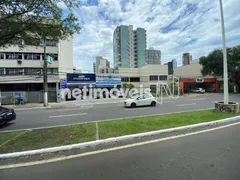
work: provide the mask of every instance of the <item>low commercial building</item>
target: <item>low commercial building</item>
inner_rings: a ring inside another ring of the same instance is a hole
[[[129,83],[133,84],[135,88],[140,88],[141,86],[144,88],[150,88],[151,90],[151,92],[156,93],[157,85],[159,82],[159,81],[163,82],[167,82],[168,80],[168,67],[167,65],[153,64],[155,65],[149,64],[146,65],[140,68],[119,68],[119,73],[121,77],[122,84],[125,83]]]
[[[39,45],[38,47],[34,46],[25,45],[21,47],[24,43],[23,41],[19,40],[16,44],[9,46],[5,48],[0,48],[0,87],[2,99],[2,103],[4,104],[14,103],[15,97],[17,95],[20,93],[24,95],[25,101],[30,102],[42,102],[43,98],[42,96],[43,86],[43,65],[44,53],[43,46]],[[73,71],[72,39],[70,37],[69,39],[57,42],[52,40],[46,40],[46,51],[47,55],[53,57],[53,62],[50,64],[48,64],[48,77],[49,97],[49,101],[57,101],[57,93],[59,85],[60,79],[66,79],[66,73],[72,73]]]
[[[200,65],[198,60],[194,61],[193,60],[190,64],[179,67],[174,70],[174,76],[178,77],[179,79],[180,84],[180,88],[184,94],[185,93],[190,92],[191,89],[198,88],[203,88],[207,91],[205,92],[218,92],[220,84],[218,78],[211,76],[202,76],[201,69],[202,69],[202,65]]]

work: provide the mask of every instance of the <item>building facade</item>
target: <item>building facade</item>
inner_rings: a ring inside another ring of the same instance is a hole
[[[152,64],[148,64],[140,68],[121,68],[119,69],[119,73],[121,77],[121,80],[122,84],[125,83],[129,83],[133,84],[135,88],[139,88],[141,87],[146,88],[150,88],[151,90],[151,92],[156,93],[157,85],[157,84],[159,81],[163,82],[167,82],[168,80],[168,66],[166,65],[161,65],[157,64],[151,65]]]
[[[96,62],[93,63],[93,65],[94,73],[99,74],[103,74],[114,73],[114,69],[112,68],[110,68],[110,63],[107,59],[102,56],[97,56],[96,58]]]
[[[19,40],[18,44],[9,46],[5,48],[0,48],[0,88],[1,92],[6,92],[29,91],[43,91],[43,67],[44,51],[42,46],[32,46],[24,45],[23,47],[19,46],[25,43]],[[58,42],[50,40],[46,40],[46,52],[47,56],[51,56],[53,58],[53,62],[50,64],[48,64],[48,83],[49,89],[54,91],[58,90],[60,79],[66,79],[66,73],[73,73],[73,66],[72,43],[72,38],[70,38],[66,40],[61,40]]]
[[[176,69],[177,67],[177,60],[175,59],[172,60],[173,65],[173,69]]]
[[[113,49],[114,67],[115,69],[124,68],[134,68],[141,67],[145,65],[145,59],[146,39],[146,30],[142,28],[138,28],[134,30],[132,25],[128,26],[124,26],[122,25],[117,27],[114,31],[113,38]]]
[[[184,53],[182,57],[182,62],[183,66],[188,65],[191,63],[192,59],[192,55],[189,53]]]
[[[147,64],[161,64],[161,51],[159,50],[155,50],[152,48],[148,49],[146,49],[145,56],[146,65]]]

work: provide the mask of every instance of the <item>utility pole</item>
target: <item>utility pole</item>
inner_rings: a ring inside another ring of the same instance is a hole
[[[44,57],[43,62],[44,60],[43,71],[43,86],[44,96],[43,94],[44,100],[44,107],[47,107],[48,105],[48,84],[47,80],[48,82],[48,78],[47,75],[48,77],[47,68],[47,63],[46,48],[46,41],[44,38]]]
[[[224,18],[223,9],[222,0],[219,0],[220,2],[221,19],[222,28],[222,32],[223,48],[223,58],[224,74],[224,104],[228,104],[229,100],[228,93],[228,75],[227,58],[226,42],[225,31]]]

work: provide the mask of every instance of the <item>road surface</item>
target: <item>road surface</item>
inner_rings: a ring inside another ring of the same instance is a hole
[[[214,108],[214,102],[217,101],[222,100],[222,95],[218,94],[212,94],[214,95],[209,95],[192,98],[187,98],[185,97],[174,100],[175,99],[170,99],[164,100],[162,106],[160,103],[155,107],[147,107],[131,109],[132,108],[124,108],[123,103],[98,104],[81,106],[61,108],[55,109],[35,109],[23,111],[17,111],[17,120],[4,126],[0,127],[0,131],[10,130],[25,129],[53,126],[71,124],[94,121],[128,117],[157,114],[177,112],[193,110],[209,108]],[[229,99],[240,102],[240,95],[231,95]]]
[[[38,180],[97,180],[170,180],[174,179],[181,180],[240,180],[240,143],[239,139],[240,135],[240,125],[237,125],[225,128],[190,136],[149,144],[111,151],[57,162],[31,166],[0,170],[0,179],[5,180],[33,179]]]

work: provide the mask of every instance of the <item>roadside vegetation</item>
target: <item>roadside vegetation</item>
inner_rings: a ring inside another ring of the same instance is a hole
[[[50,128],[31,130],[27,130],[7,132],[0,132],[0,153],[7,153],[16,152],[39,149],[72,144],[87,142],[96,140],[96,122],[86,123],[66,126]],[[178,113],[163,115],[159,115],[135,118],[123,119],[111,121],[98,122],[99,132],[99,138],[103,139],[120,136],[151,131],[164,129],[206,122],[232,117],[240,114],[235,114],[219,113],[214,110],[205,110],[201,111],[195,111],[182,113]]]

